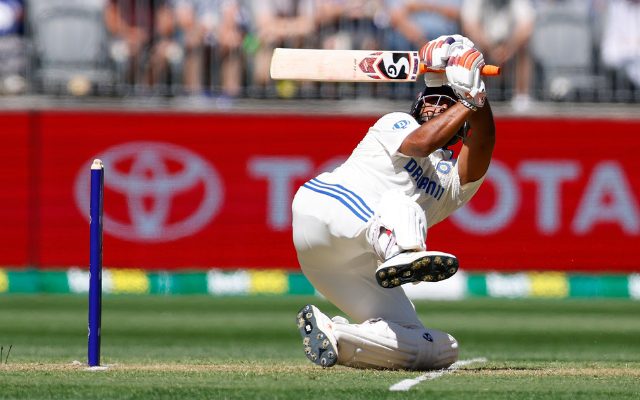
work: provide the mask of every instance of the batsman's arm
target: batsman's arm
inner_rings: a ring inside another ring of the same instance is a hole
[[[460,103],[456,103],[451,108],[434,118],[424,123],[418,128],[406,137],[399,148],[399,151],[404,155],[416,157],[425,157],[442,147],[455,135],[464,123],[474,112]]]
[[[488,99],[484,106],[476,111],[471,113],[469,120],[471,127],[471,132],[464,141],[458,157],[458,170],[461,185],[470,182],[477,181],[485,175],[489,166],[495,144],[495,126],[492,112]]]

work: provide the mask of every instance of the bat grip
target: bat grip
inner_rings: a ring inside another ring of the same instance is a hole
[[[497,76],[501,74],[501,69],[499,66],[491,65],[484,65],[481,70],[481,75],[486,76]],[[424,63],[420,63],[420,74],[428,72],[444,73],[446,71],[443,69],[432,69],[428,68]]]

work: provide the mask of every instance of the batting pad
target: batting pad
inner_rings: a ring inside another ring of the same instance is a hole
[[[422,327],[409,328],[379,319],[373,319],[360,324],[345,324],[335,323],[334,332],[338,342],[339,353],[338,364],[356,368],[400,369],[415,370],[442,369],[452,364],[458,359],[458,343],[450,334],[432,329],[426,329]]]

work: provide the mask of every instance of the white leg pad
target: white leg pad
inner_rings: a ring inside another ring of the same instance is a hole
[[[458,343],[451,335],[437,330],[420,327],[406,327],[379,319],[374,319],[361,324],[348,324],[336,323],[333,328],[338,344],[338,364],[358,368],[398,369],[421,370],[446,368],[458,359]]]
[[[390,191],[383,194],[378,205],[367,234],[368,240],[382,261],[400,252],[408,250],[427,250],[425,245],[427,228],[426,216],[421,207],[408,196],[402,193],[394,191]]]

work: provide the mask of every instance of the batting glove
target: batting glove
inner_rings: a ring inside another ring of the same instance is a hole
[[[486,94],[485,85],[480,76],[481,69],[485,64],[482,53],[474,48],[463,47],[455,49],[447,63],[445,70],[449,86],[451,87],[464,105],[474,110],[483,106],[486,99]]]
[[[444,35],[430,41],[423,46],[419,52],[420,57],[422,61],[428,68],[435,69],[444,69],[446,66],[449,58],[455,49],[463,47],[474,47],[474,43],[466,37],[457,34],[455,35]]]

